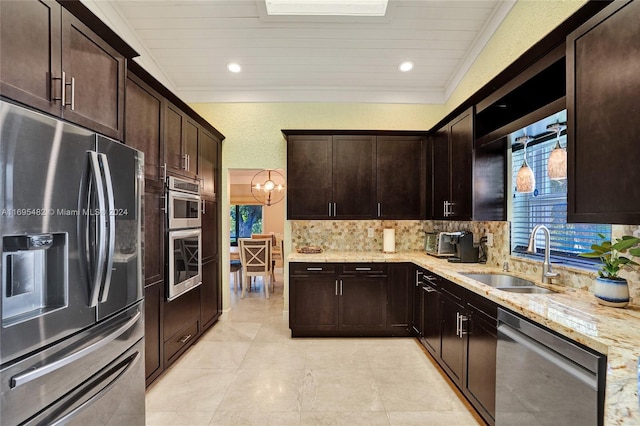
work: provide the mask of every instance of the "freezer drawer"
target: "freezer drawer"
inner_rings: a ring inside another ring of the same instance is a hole
[[[75,407],[85,402],[93,407],[92,396],[102,401],[111,389],[126,387],[138,388],[135,393],[120,393],[120,399],[128,404],[141,398],[144,409],[144,360],[142,347],[135,349],[144,336],[143,306],[141,302],[110,319],[38,353],[12,364],[3,366],[0,372],[0,411],[2,415],[2,424],[53,424],[57,417],[64,416]],[[138,368],[141,372],[139,378],[133,378]],[[118,407],[114,406],[109,413],[115,413]],[[123,385],[128,380],[133,380],[131,385]],[[97,424],[93,421],[83,424]],[[132,424],[127,422],[119,424]]]

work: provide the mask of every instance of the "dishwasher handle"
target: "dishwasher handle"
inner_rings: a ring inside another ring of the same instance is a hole
[[[498,327],[498,339],[500,340],[503,335],[515,342],[524,346],[546,360],[552,363],[587,385],[594,390],[598,390],[598,385],[597,376],[591,372],[531,338],[521,333],[505,323],[499,322]]]

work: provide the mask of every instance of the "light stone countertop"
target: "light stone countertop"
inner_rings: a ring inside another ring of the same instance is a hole
[[[419,252],[405,252],[390,254],[378,252],[326,252],[319,254],[307,254],[291,253],[287,258],[288,262],[338,263],[401,262],[412,262],[491,300],[590,348],[607,355],[604,424],[609,425],[640,425],[639,381],[640,333],[640,307],[632,305],[624,309],[607,307],[598,304],[591,292],[559,285],[547,285],[540,283],[540,276],[526,276],[512,272],[508,274],[532,280],[542,287],[547,287],[558,292],[551,294],[521,294],[502,291],[467,277],[460,273],[502,273],[501,269],[480,264],[451,263]]]

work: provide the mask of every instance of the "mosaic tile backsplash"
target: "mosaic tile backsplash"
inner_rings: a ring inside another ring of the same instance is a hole
[[[291,221],[291,234],[292,250],[304,246],[320,246],[326,251],[383,252],[383,229],[388,228],[395,229],[395,242],[396,252],[423,251],[425,242],[424,231],[457,231],[461,230],[473,232],[476,244],[486,233],[492,233],[494,237],[493,247],[487,247],[487,266],[502,267],[507,261],[511,271],[536,277],[541,274],[542,262],[510,254],[510,229],[509,222],[441,221],[427,221],[377,220],[331,221],[323,220],[321,221]],[[554,265],[554,271],[559,273],[560,277],[554,283],[576,288],[592,291],[597,272],[563,265]],[[620,275],[628,279],[633,305],[640,305],[640,273],[632,271],[626,271]],[[613,238],[633,234],[638,226],[614,225],[612,229]],[[373,229],[374,237],[368,237],[368,229]]]

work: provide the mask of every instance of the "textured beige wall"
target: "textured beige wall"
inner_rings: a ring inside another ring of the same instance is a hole
[[[465,75],[446,103],[446,111],[450,112],[521,56],[526,51],[565,20],[587,2],[586,0],[518,0],[504,20]]]

